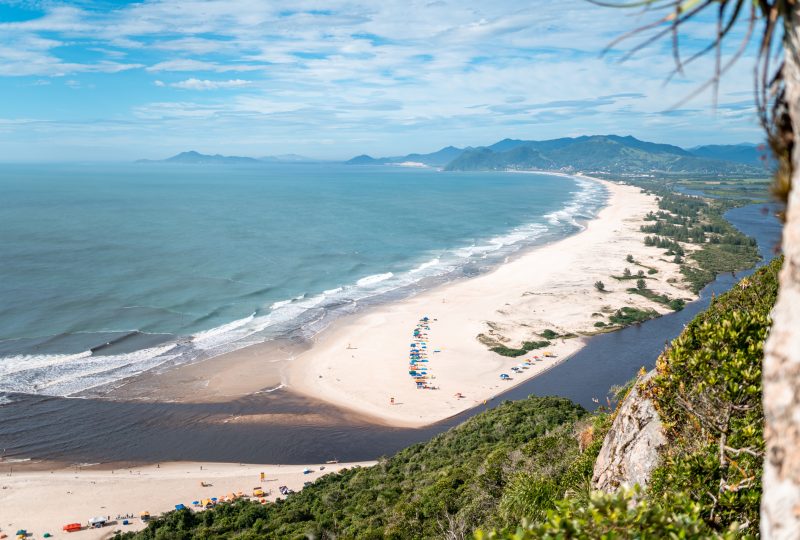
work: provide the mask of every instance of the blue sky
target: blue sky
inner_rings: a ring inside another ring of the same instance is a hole
[[[389,155],[431,151],[450,144],[458,146],[490,144],[505,137],[535,139],[602,133],[630,134],[644,139],[690,146],[708,143],[758,142],[761,138],[752,103],[752,55],[747,55],[724,77],[715,111],[708,91],[677,109],[671,109],[706,77],[713,61],[708,57],[667,85],[664,81],[673,67],[669,42],[658,43],[620,64],[621,49],[601,58],[600,51],[615,37],[654,18],[652,13],[597,7],[583,0],[338,1],[199,0],[119,1],[0,1],[0,161],[123,160],[166,157],[182,150],[257,156],[293,153],[328,159],[346,158],[356,154]],[[704,44],[715,28],[708,19],[688,26],[682,39],[687,54]]]

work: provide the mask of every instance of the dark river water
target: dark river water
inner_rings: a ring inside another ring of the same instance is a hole
[[[678,335],[686,323],[707,306],[712,296],[727,290],[751,271],[721,275],[702,291],[700,299],[687,305],[685,309],[620,331],[593,337],[581,351],[546,373],[511,390],[486,404],[424,429],[391,428],[364,422],[334,408],[280,391],[220,404],[200,404],[121,402],[93,399],[73,399],[17,394],[10,394],[11,402],[0,406],[0,466],[6,466],[20,459],[44,460],[71,463],[144,462],[179,460],[216,461],[259,463],[317,463],[332,459],[344,461],[367,460],[390,454],[411,444],[423,441],[504,400],[522,399],[531,394],[564,396],[591,410],[605,403],[610,388],[631,380],[640,368],[650,369],[667,343]],[[775,207],[751,205],[729,211],[726,216],[737,228],[756,239],[765,262],[775,256],[782,228],[774,215]],[[235,420],[253,414],[274,415],[259,423],[243,423]]]

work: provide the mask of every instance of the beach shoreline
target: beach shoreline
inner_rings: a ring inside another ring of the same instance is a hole
[[[13,531],[24,529],[37,538],[47,532],[59,537],[65,524],[79,523],[84,526],[78,537],[88,539],[108,538],[117,530],[124,532],[140,530],[147,525],[140,518],[140,513],[147,510],[153,518],[182,504],[193,510],[201,510],[191,502],[212,498],[221,499],[231,493],[252,496],[254,487],[262,487],[266,494],[263,499],[274,502],[280,496],[279,487],[285,486],[294,491],[300,491],[306,482],[349,468],[372,466],[374,461],[348,463],[333,463],[306,465],[275,465],[193,462],[175,462],[126,467],[121,464],[106,464],[102,466],[67,467],[9,472],[5,466],[0,467],[0,506],[3,510],[0,531]],[[110,517],[110,525],[95,529],[86,527],[88,520],[96,516]],[[127,518],[129,525],[122,524]]]
[[[498,396],[509,389],[547,371],[583,347],[583,337],[598,332],[595,323],[607,319],[608,312],[625,306],[665,313],[669,308],[625,291],[626,283],[612,279],[626,267],[656,269],[656,275],[646,277],[652,291],[691,301],[696,297],[684,284],[677,265],[664,259],[659,249],[645,246],[639,228],[648,212],[658,210],[655,198],[632,186],[581,176],[585,180],[602,183],[608,193],[607,205],[576,234],[523,251],[489,271],[472,278],[457,279],[406,298],[371,307],[335,320],[307,344],[285,347],[270,341],[159,374],[145,374],[108,393],[113,399],[156,399],[170,401],[204,401],[227,400],[280,387],[352,412],[371,422],[398,427],[422,427],[444,420]],[[426,359],[429,389],[418,390],[409,373],[409,345],[415,327],[423,316],[430,317],[430,352]],[[550,341],[547,346],[514,359],[490,351],[488,344],[516,347],[530,340]],[[540,333],[549,329],[560,337],[545,340]],[[597,279],[608,285],[604,293],[593,288]],[[638,265],[625,262],[630,253]],[[510,380],[499,380],[503,372]],[[509,368],[519,366],[518,374]]]

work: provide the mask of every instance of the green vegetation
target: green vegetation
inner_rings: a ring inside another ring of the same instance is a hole
[[[661,417],[668,443],[646,489],[610,494],[592,493],[590,483],[594,462],[613,417],[603,412],[592,414],[565,399],[532,397],[488,410],[425,443],[414,445],[372,467],[351,469],[325,476],[284,500],[265,505],[242,501],[197,513],[186,510],[171,512],[151,522],[144,531],[119,536],[138,539],[307,538],[463,538],[475,530],[477,539],[714,538],[752,538],[758,535],[762,466],[764,456],[761,359],[778,286],[777,275],[783,260],[777,259],[711,302],[709,309],[697,316],[659,358],[655,375],[638,388],[653,401]],[[628,384],[616,391],[620,400],[633,385]]]
[[[708,526],[700,517],[700,507],[685,499],[669,505],[653,503],[648,500],[633,503],[634,495],[639,494],[638,490],[613,494],[593,493],[588,502],[572,499],[566,499],[558,502],[555,511],[551,511],[543,522],[525,522],[513,532],[483,534],[480,530],[475,536],[476,540],[500,539],[515,540],[561,540],[574,539],[578,540],[613,539],[651,539],[718,538],[724,540],[736,540],[742,538],[733,527],[725,531],[716,531]]]
[[[558,333],[550,329],[546,329],[540,333],[541,336],[546,338],[549,339],[553,339],[559,337]]]
[[[598,280],[594,285],[597,290],[601,292],[605,291],[605,286],[603,282]]]
[[[526,516],[544,516],[566,492],[582,500],[588,498],[593,464],[608,425],[606,415],[591,416],[581,407],[561,398],[531,397],[525,400],[504,403],[471,419],[426,443],[412,446],[370,468],[358,468],[324,476],[304,489],[274,504],[262,505],[245,501],[222,505],[205,512],[175,511],[153,521],[142,532],[124,534],[124,538],[150,539],[227,538],[357,538],[362,539],[403,538],[442,538],[448,530],[466,534],[478,527],[501,529],[517,523]]]
[[[529,341],[523,342],[521,348],[510,348],[502,345],[493,347],[490,349],[491,351],[504,356],[513,357],[521,356],[530,351],[548,346],[550,345],[550,341],[542,340],[544,341]]]
[[[777,297],[778,273],[783,260],[779,258],[742,281],[729,292],[713,300],[709,308],[694,319],[658,360],[656,374],[641,387],[643,394],[652,399],[661,417],[668,441],[663,451],[662,463],[654,472],[647,490],[612,494],[593,494],[588,501],[570,497],[556,503],[544,519],[527,520],[517,530],[477,534],[477,538],[503,538],[509,540],[623,538],[702,538],[734,539],[758,537],[761,482],[764,454],[761,366],[763,347],[770,325],[769,314]]]
[[[619,309],[611,315],[609,317],[609,321],[620,326],[625,326],[645,321],[659,316],[658,312],[651,309],[643,310],[626,306]]]
[[[638,294],[658,303],[665,305],[674,311],[681,311],[685,306],[685,301],[681,299],[672,299],[665,295],[656,293],[649,289],[630,288],[626,291],[632,294]]]
[[[754,535],[758,530],[763,454],[763,412],[761,406],[761,362],[763,347],[770,325],[769,314],[777,296],[778,284],[777,275],[783,260],[779,258],[749,278],[743,280],[729,292],[715,299],[709,309],[696,317],[657,362],[658,374],[647,384],[646,392],[655,402],[670,437],[663,465],[654,474],[650,489],[650,497],[670,499],[677,486],[701,506],[701,517],[712,527],[719,529],[738,522]]]
[[[667,256],[674,256],[673,262],[681,265],[681,270],[694,292],[698,292],[719,273],[730,272],[752,267],[760,258],[755,240],[741,233],[723,217],[724,211],[749,201],[743,200],[707,200],[675,193],[666,188],[651,181],[638,180],[633,182],[658,196],[659,211],[646,216],[647,224],[640,229],[648,234],[644,240],[645,245],[663,248]],[[699,245],[699,249],[693,251],[687,256],[680,242]]]

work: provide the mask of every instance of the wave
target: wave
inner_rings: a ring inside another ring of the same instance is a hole
[[[30,355],[20,355],[0,358],[0,391],[7,392],[27,393],[62,396],[66,396],[109,383],[140,373],[173,359],[175,355],[166,354],[176,349],[177,344],[173,343],[117,355],[96,355],[89,351],[76,354]]]
[[[356,286],[361,287],[368,287],[387,280],[395,275],[391,272],[386,273],[378,274],[368,276],[360,279],[356,282]]]
[[[583,227],[580,222],[594,215],[604,197],[605,189],[596,182],[576,177],[577,188],[563,207],[546,214],[538,220],[468,246],[463,246],[428,254],[421,260],[416,261],[406,270],[371,274],[318,294],[304,294],[285,300],[277,301],[243,318],[161,345],[122,354],[98,354],[103,348],[71,354],[0,356],[0,391],[69,396],[107,385],[147,370],[186,363],[215,356],[281,336],[298,334],[303,338],[308,338],[325,327],[334,316],[352,312],[360,306],[406,293],[428,283],[438,283],[477,263],[478,270],[505,261],[513,253],[540,240],[547,234],[560,236]]]
[[[437,265],[441,262],[439,258],[435,258],[423,263],[409,271],[410,273],[415,274]]]

